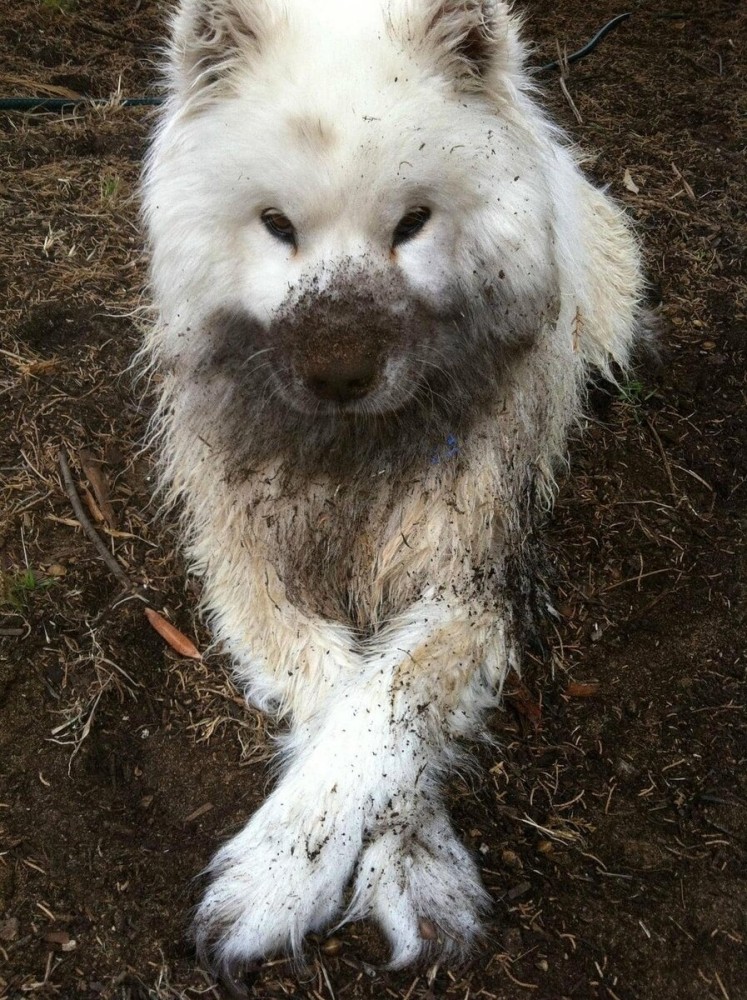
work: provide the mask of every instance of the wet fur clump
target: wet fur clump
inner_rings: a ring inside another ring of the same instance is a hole
[[[234,663],[234,676],[249,700],[289,723],[277,786],[243,829],[217,852],[193,928],[198,952],[236,990],[239,970],[275,952],[302,956],[304,936],[347,920],[375,919],[391,944],[393,968],[433,958],[459,959],[477,942],[489,903],[475,863],[453,829],[439,789],[463,739],[478,738],[510,668],[518,669],[541,583],[537,522],[551,501],[569,430],[579,421],[588,374],[625,367],[639,328],[641,281],[638,250],[620,210],[584,178],[569,148],[535,104],[515,16],[503,2],[424,0],[180,0],[174,19],[168,64],[169,94],[146,166],[144,199],[158,317],[142,348],[159,396],[152,426],[164,496],[179,512],[189,566],[203,579],[204,612]]]

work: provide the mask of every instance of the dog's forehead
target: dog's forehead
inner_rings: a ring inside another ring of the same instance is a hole
[[[391,129],[376,129],[377,123],[390,122],[395,115],[405,124],[413,115],[427,122],[436,107],[453,103],[449,85],[418,59],[415,51],[394,28],[392,9],[385,4],[366,3],[362,5],[327,0],[310,9],[304,0],[295,0],[286,8],[286,15],[250,67],[252,87],[244,88],[249,94],[258,83],[275,110],[286,119],[292,130],[302,139],[316,146],[327,147],[339,136],[369,138],[378,133],[391,135]]]
[[[365,2],[359,12],[356,4],[324,0],[316,6],[303,0],[286,4],[285,13],[238,71],[233,104],[224,112],[231,117],[229,132],[244,163],[270,162],[262,177],[277,181],[278,190],[304,205],[310,198],[309,177],[314,175],[314,191],[324,199],[345,200],[350,197],[359,209],[367,207],[380,190],[436,187],[451,197],[462,192],[464,168],[457,162],[487,146],[503,127],[495,108],[477,97],[456,92],[452,82],[437,71],[418,46],[408,40],[399,4]],[[294,150],[281,164],[276,150]]]
[[[333,80],[324,75],[319,86],[312,85],[310,76],[290,74],[276,81],[268,76],[259,102],[254,91],[239,92],[232,106],[224,111],[232,138],[234,159],[264,188],[270,204],[279,199],[286,211],[302,211],[308,217],[380,215],[381,199],[397,201],[396,191],[401,193],[402,203],[394,211],[407,207],[404,203],[434,191],[450,203],[461,204],[476,192],[463,184],[460,161],[471,156],[502,128],[495,118],[461,117],[455,125],[450,97],[395,79],[396,74],[378,75],[374,88],[361,75]],[[216,133],[216,150],[224,136]]]
[[[344,182],[364,204],[378,187],[436,187],[446,191],[452,178],[463,189],[461,160],[475,156],[482,147],[500,145],[505,126],[499,117],[474,105],[454,118],[455,95],[440,80],[430,87],[404,68],[383,58],[380,66],[372,55],[366,66],[348,72],[346,63],[326,65],[320,73],[313,60],[277,81],[268,78],[265,92],[272,101],[272,114],[263,109],[258,123],[265,135],[275,134],[282,148],[293,149],[293,162],[288,162],[278,176],[289,177],[295,172],[306,171],[304,185],[308,187],[308,171],[312,171],[319,192]]]
[[[287,116],[287,125],[290,132],[300,143],[319,151],[326,151],[334,149],[340,141],[342,134],[339,124],[326,110],[318,110],[310,109],[305,112],[293,112]]]

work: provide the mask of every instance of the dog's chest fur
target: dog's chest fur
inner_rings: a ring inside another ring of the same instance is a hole
[[[345,475],[321,471],[311,475],[282,466],[251,474],[244,483],[247,518],[253,545],[261,546],[291,602],[306,611],[368,631],[434,585],[467,593],[495,546],[493,537],[496,500],[493,479],[461,453],[458,436],[449,434],[444,440],[423,448],[406,463],[391,460],[386,454],[369,454],[359,466],[353,463]]]

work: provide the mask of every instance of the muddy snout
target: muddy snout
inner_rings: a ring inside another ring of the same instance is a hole
[[[305,287],[292,290],[287,307],[277,316],[270,333],[286,363],[289,377],[285,384],[286,400],[301,410],[319,413],[351,412],[382,413],[398,407],[411,391],[410,380],[403,377],[411,351],[413,331],[413,312],[400,278],[343,264],[336,275],[320,290],[311,278]]]
[[[327,350],[326,356],[303,357],[297,365],[297,371],[305,386],[315,397],[325,401],[342,404],[361,399],[374,389],[379,381],[380,361],[372,351],[350,346],[342,349],[338,347]]]

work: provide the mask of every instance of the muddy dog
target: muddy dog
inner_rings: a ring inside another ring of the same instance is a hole
[[[488,903],[475,862],[454,832],[439,789],[463,739],[479,737],[509,668],[519,662],[521,603],[533,570],[526,545],[539,511],[550,503],[569,428],[579,418],[589,371],[625,365],[639,325],[639,252],[620,211],[582,176],[573,152],[535,104],[516,15],[495,0],[181,0],[174,16],[167,62],[168,95],[147,163],[143,189],[158,318],[143,349],[160,394],[154,425],[165,495],[181,512],[186,554],[204,583],[204,605],[216,637],[231,651],[236,680],[252,703],[288,721],[279,782],[242,831],[218,851],[194,925],[198,949],[229,980],[250,962],[279,951],[301,954],[304,936],[338,922],[373,917],[391,942],[393,968],[427,957],[458,958],[474,941]]]

